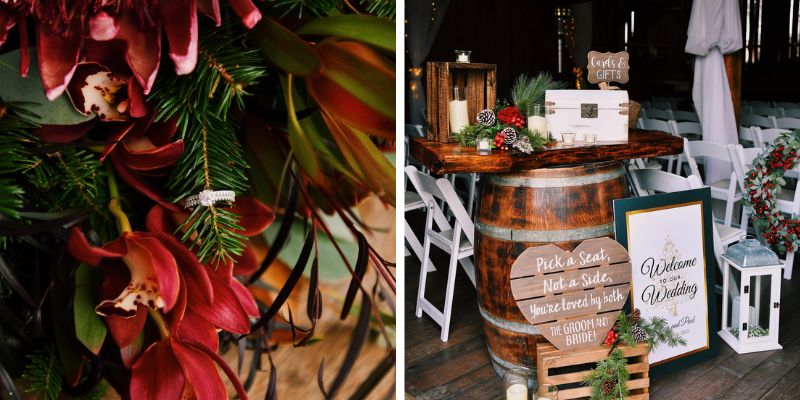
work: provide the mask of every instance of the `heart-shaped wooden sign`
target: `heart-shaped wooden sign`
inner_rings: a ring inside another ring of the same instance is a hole
[[[625,248],[611,238],[603,237],[584,241],[570,253],[552,244],[528,248],[515,260],[511,270],[511,291],[518,306],[528,321],[536,326],[540,333],[560,350],[570,350],[600,345],[606,334],[613,326],[619,311],[625,303],[630,292],[631,269],[630,258]]]

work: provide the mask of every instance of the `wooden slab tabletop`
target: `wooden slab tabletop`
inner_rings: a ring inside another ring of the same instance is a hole
[[[561,143],[553,143],[543,150],[527,155],[514,150],[505,152],[493,150],[490,155],[479,155],[475,147],[467,147],[454,143],[437,142],[419,138],[413,139],[410,144],[410,155],[427,167],[436,175],[450,173],[507,173],[533,169],[567,165],[576,165],[595,162],[614,161],[679,154],[683,151],[683,140],[665,132],[630,130],[628,142],[600,142],[593,144],[577,142],[573,145],[565,145]]]

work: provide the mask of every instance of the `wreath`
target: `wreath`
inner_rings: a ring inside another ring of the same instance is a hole
[[[776,208],[776,198],[786,184],[784,177],[785,172],[793,168],[797,162],[800,149],[800,131],[793,131],[789,133],[782,133],[765,152],[755,158],[753,162],[753,169],[747,172],[744,181],[744,185],[747,192],[746,201],[753,210],[755,225],[760,229],[761,235],[767,242],[781,251],[796,250],[800,247],[800,220],[786,215]]]

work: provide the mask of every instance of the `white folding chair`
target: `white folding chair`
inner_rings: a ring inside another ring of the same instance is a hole
[[[644,118],[653,119],[664,120],[664,121],[672,119],[671,111],[668,109],[648,108],[650,109],[643,109],[644,113]]]
[[[767,116],[782,117],[784,116],[784,112],[782,108],[778,108],[769,106],[768,107],[760,106],[750,106],[750,112],[756,115]]]
[[[749,107],[772,107],[771,103],[767,101],[744,101],[744,104]]]
[[[751,129],[754,137],[757,141],[760,147],[765,148],[772,144],[777,137],[783,133],[790,132],[786,129],[774,128],[762,128],[753,126]]]
[[[717,220],[721,220],[725,226],[731,226],[732,213],[735,202],[742,200],[742,193],[738,190],[736,175],[733,169],[731,155],[727,146],[709,142],[699,141],[690,141],[684,138],[684,154],[688,162],[691,174],[707,184],[711,190],[711,197],[725,202],[725,209],[723,218]],[[698,157],[710,158],[726,163],[731,166],[731,175],[729,179],[724,179],[713,182],[708,182],[701,175],[697,162]]]
[[[800,118],[784,117],[774,118],[776,117],[770,117],[773,122],[774,128],[787,129],[800,129]]]
[[[774,102],[774,106],[777,107],[783,108],[785,112],[789,110],[790,109],[800,109],[800,103],[794,102]]]
[[[775,128],[772,121],[768,117],[747,113],[742,113],[740,117],[740,125],[749,127],[753,126],[757,126],[763,128]]]
[[[678,136],[686,138],[690,140],[702,140],[703,134],[702,126],[697,122],[686,121],[678,122],[673,120],[669,122],[671,123],[673,132]]]
[[[738,131],[739,143],[746,147],[752,147],[756,145],[757,139],[754,135],[751,127],[741,126],[740,124]]]
[[[699,188],[704,187],[699,178],[693,175],[685,177],[662,171],[644,170],[631,170],[630,172],[634,187],[639,196],[645,196],[657,193],[668,193]],[[714,246],[714,250],[718,268],[722,271],[722,256],[727,246],[738,241],[745,234],[741,230],[714,222],[712,229]]]
[[[677,121],[700,122],[697,113],[693,111],[685,111],[680,110],[676,111],[672,111],[672,119]]]
[[[641,129],[655,131],[659,131],[675,135],[673,128],[669,121],[647,118],[640,118]],[[676,156],[660,156],[655,158],[657,159],[666,160],[667,164],[667,171],[672,171],[674,163]],[[649,164],[647,169],[653,169]]]
[[[739,181],[740,189],[745,194],[744,179],[748,171],[752,169],[753,160],[764,150],[757,148],[744,148],[740,145],[731,145],[729,147],[734,163],[735,170]],[[782,188],[781,192],[777,194],[776,207],[779,211],[793,215],[800,214],[800,191],[793,190],[786,188]],[[791,279],[794,260],[794,252],[788,250],[784,262],[784,279]],[[798,168],[791,170],[797,173]]]
[[[423,252],[423,248],[421,243],[411,228],[407,220],[405,222],[405,227],[404,236],[407,243],[406,248],[405,257],[414,254],[422,263]],[[425,209],[427,206],[419,194],[411,191],[405,191],[405,201],[404,214],[406,214],[410,211],[421,209]]]
[[[784,116],[787,117],[796,118],[800,118],[800,106],[797,107],[799,108],[785,108],[784,111]]]
[[[421,317],[423,312],[428,315],[438,324],[442,327],[440,338],[445,343],[448,339],[455,281],[458,263],[464,270],[475,287],[475,276],[474,265],[469,258],[474,252],[474,225],[449,180],[443,178],[435,179],[427,175],[421,174],[407,166],[406,171],[412,181],[420,192],[429,194],[433,198],[443,200],[449,207],[455,218],[454,225],[439,225],[438,229],[434,227],[433,220],[435,214],[441,211],[437,202],[432,199],[427,201],[428,213],[423,244],[423,263],[420,273],[415,313],[417,317]],[[439,311],[425,296],[430,250],[432,244],[450,254],[445,295],[444,309]]]

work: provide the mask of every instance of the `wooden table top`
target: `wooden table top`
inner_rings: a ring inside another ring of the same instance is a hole
[[[465,147],[455,143],[436,142],[420,138],[413,139],[410,144],[410,155],[430,169],[433,174],[458,173],[507,173],[525,170],[566,165],[576,165],[596,162],[613,161],[679,154],[683,151],[683,140],[665,132],[630,130],[628,142],[601,142],[593,144],[577,142],[573,145],[565,145],[561,143],[550,144],[546,149],[527,155],[514,150],[505,152],[493,150],[490,155],[479,155],[475,147]]]

